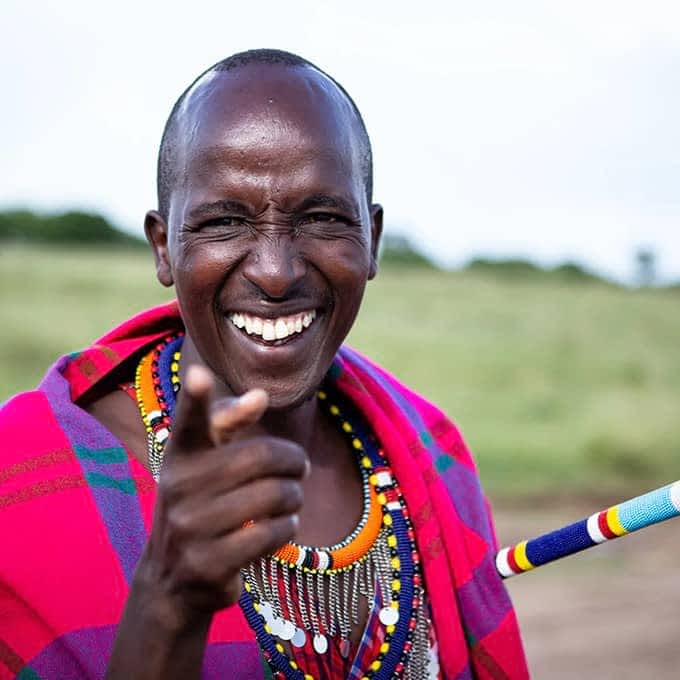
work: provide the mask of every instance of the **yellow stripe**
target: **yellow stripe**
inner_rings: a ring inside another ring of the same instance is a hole
[[[527,571],[534,568],[534,566],[528,559],[526,555],[526,551],[527,541],[523,541],[515,545],[514,552],[514,557],[517,564],[523,571]]]
[[[629,532],[624,528],[619,519],[619,506],[613,506],[607,510],[606,518],[608,526],[612,532],[616,534],[617,536],[621,536]]]

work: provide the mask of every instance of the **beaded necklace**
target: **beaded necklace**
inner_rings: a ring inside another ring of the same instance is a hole
[[[384,629],[384,640],[377,654],[363,671],[365,678],[427,678],[429,646],[429,622],[413,528],[401,492],[381,449],[358,418],[348,418],[353,408],[338,395],[319,390],[318,399],[339,423],[357,457],[362,479],[364,503],[362,516],[355,530],[342,541],[327,547],[305,546],[292,542],[243,570],[244,588],[240,600],[240,605],[276,678],[310,680],[314,677],[303,672],[295,661],[287,655],[283,642],[290,643],[291,649],[303,647],[309,637],[316,653],[323,654],[328,650],[328,637],[339,638],[343,657],[349,656],[351,627],[359,623],[359,597],[380,602],[379,620]],[[180,388],[179,369],[182,334],[162,340],[141,360],[135,374],[135,391],[140,412],[147,431],[149,464],[154,478],[158,480],[165,444],[170,433],[177,394]]]

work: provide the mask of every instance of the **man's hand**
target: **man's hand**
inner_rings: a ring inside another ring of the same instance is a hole
[[[188,370],[177,406],[173,431],[166,448],[159,486],[152,531],[135,577],[136,586],[146,591],[143,598],[180,630],[200,620],[210,619],[215,612],[238,601],[241,589],[240,570],[259,557],[270,554],[293,537],[298,525],[297,513],[302,503],[302,481],[309,464],[304,450],[293,442],[270,437],[233,440],[235,436],[259,420],[267,406],[267,394],[261,390],[252,390],[241,397],[211,404],[213,378],[202,366],[191,366]]]

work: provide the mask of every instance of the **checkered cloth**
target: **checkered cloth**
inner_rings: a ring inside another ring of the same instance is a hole
[[[160,338],[183,328],[176,302],[136,315],[83,352],[65,356],[54,365],[37,389],[10,399],[0,410],[0,680],[76,680],[102,678],[133,573],[151,526],[156,487],[149,473],[108,430],[78,406],[131,377],[135,358]],[[437,639],[442,675],[449,680],[469,678],[518,679],[529,677],[514,612],[493,562],[496,546],[489,513],[472,459],[457,429],[441,412],[353,349],[342,347],[327,377],[355,404],[376,433],[399,482],[414,524]],[[253,634],[238,605],[215,615],[204,660],[203,679],[232,678],[263,680],[270,676]]]

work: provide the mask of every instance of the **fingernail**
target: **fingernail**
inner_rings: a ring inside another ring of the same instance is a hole
[[[261,389],[257,388],[248,391],[239,397],[239,402],[243,404],[256,403],[265,400],[265,404],[268,398],[267,393]]]
[[[304,479],[308,478],[311,474],[311,464],[310,460],[306,457],[305,462]]]
[[[293,514],[292,516],[291,514],[291,519],[295,532],[299,527],[299,522],[300,524],[299,515],[297,514]]]
[[[211,377],[207,370],[204,367],[197,364],[193,364],[188,367],[185,379],[185,386],[193,394],[199,393],[210,388],[211,382]]]

